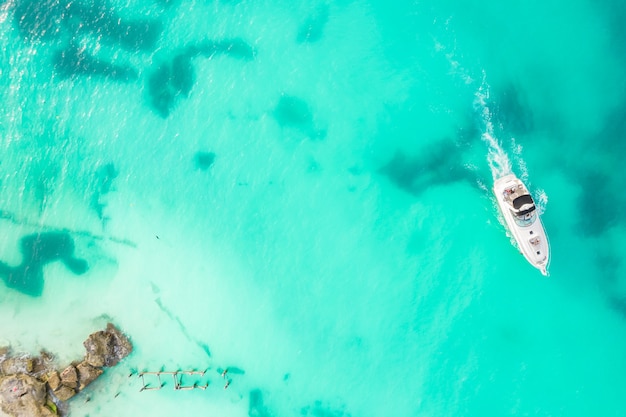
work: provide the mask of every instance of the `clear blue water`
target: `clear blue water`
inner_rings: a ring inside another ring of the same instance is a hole
[[[132,355],[71,401],[71,416],[197,415],[346,417],[401,416],[624,416],[626,412],[626,292],[623,175],[624,135],[624,6],[619,3],[535,1],[521,3],[449,1],[314,1],[297,4],[271,0],[110,2],[10,0],[0,6],[0,341],[18,351],[51,350],[62,366],[82,356],[82,341],[110,319],[127,332],[136,347]],[[525,180],[540,205],[552,252],[549,278],[542,277],[514,248],[499,217],[490,187],[499,169],[510,169]],[[142,382],[131,371],[207,369],[208,390],[173,391],[171,382],[161,390],[139,392]],[[219,370],[228,367],[232,381],[226,390]]]

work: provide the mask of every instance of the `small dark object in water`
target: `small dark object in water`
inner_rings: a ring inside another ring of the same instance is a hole
[[[303,100],[297,97],[283,94],[280,98],[278,103],[274,111],[274,115],[276,119],[281,126],[302,127],[309,127],[313,122],[313,117],[309,105]]]
[[[197,168],[204,171],[210,168],[213,164],[215,160],[216,155],[212,152],[197,152],[194,157],[195,163]]]
[[[281,127],[292,128],[297,130],[312,140],[321,140],[325,138],[326,134],[325,129],[321,129],[316,126],[311,108],[307,102],[298,97],[285,94],[281,94],[280,98],[273,112],[273,116]]]

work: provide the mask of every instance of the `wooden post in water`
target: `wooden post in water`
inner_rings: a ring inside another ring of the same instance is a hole
[[[160,376],[162,372],[142,372],[138,374],[142,379],[143,386],[142,387],[140,391],[140,392],[146,390],[159,390],[165,385],[161,380]],[[156,375],[158,380],[158,386],[156,387],[149,387],[149,382],[147,385],[145,381],[144,375]]]
[[[204,376],[207,370],[201,371],[189,370],[191,371],[168,371],[146,372],[141,372],[137,375],[142,378],[143,387],[139,391],[150,390],[159,390],[166,384],[161,381],[161,375],[171,375],[174,381],[174,390],[188,390],[199,389],[206,390],[209,385],[208,380],[204,385],[200,385],[196,382],[192,385],[188,385],[186,386],[182,385],[182,379],[183,375],[197,375]],[[145,382],[144,375],[156,375],[159,384],[158,387],[150,387],[150,384]]]

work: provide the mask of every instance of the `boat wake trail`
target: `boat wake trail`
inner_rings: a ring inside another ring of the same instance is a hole
[[[489,86],[486,81],[486,76],[483,72],[483,81],[477,92],[475,93],[474,108],[480,115],[483,125],[481,138],[487,144],[488,148],[487,160],[489,164],[492,174],[494,180],[508,174],[512,173],[512,169],[510,160],[507,154],[502,147],[494,132],[494,128],[492,120],[492,114],[488,105],[489,95]]]

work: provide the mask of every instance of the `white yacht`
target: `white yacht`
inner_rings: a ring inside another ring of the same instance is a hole
[[[526,186],[513,173],[497,179],[494,184],[494,192],[501,212],[506,222],[507,228],[515,239],[519,249],[531,265],[539,269],[543,275],[548,276],[547,268],[549,261],[549,243],[541,221],[537,212],[536,206]]]

